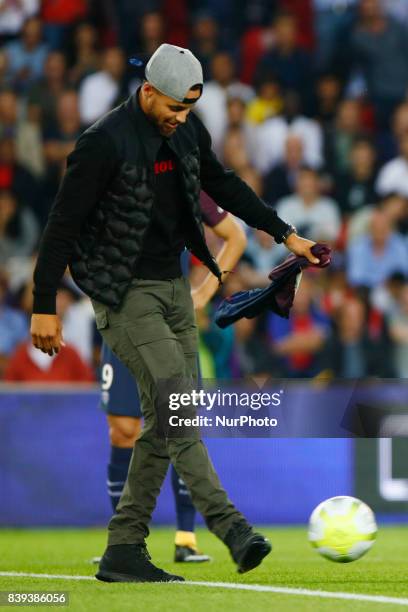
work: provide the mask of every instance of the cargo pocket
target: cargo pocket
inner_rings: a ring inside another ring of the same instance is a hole
[[[97,312],[95,310],[95,320],[96,326],[99,331],[102,330],[106,329],[108,326],[108,318],[106,310],[101,310]]]
[[[177,337],[180,344],[181,344],[185,359],[186,367],[186,375],[191,377],[195,380],[197,380],[199,375],[198,358],[198,342],[197,331],[195,330]]]

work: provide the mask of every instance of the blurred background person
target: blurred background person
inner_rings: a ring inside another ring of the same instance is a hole
[[[352,65],[361,69],[371,99],[374,105],[378,127],[385,130],[389,125],[389,119],[398,104],[402,102],[406,94],[408,83],[408,52],[407,25],[397,21],[386,13],[381,0],[360,0],[358,4],[358,21],[354,25],[350,43]]]
[[[264,197],[267,202],[272,204],[276,204],[278,200],[290,195],[295,191],[299,172],[306,163],[304,157],[304,147],[303,140],[295,134],[290,134],[286,137],[284,159],[269,172],[264,178]]]
[[[218,51],[222,49],[222,44],[220,40],[218,24],[211,13],[204,10],[199,12],[193,16],[191,39],[189,47],[192,52],[200,60],[203,70],[204,80],[207,81],[211,78],[211,63],[213,58]]]
[[[335,180],[335,198],[339,205],[342,214],[347,216],[375,202],[377,198],[375,184],[377,171],[376,162],[376,150],[370,139],[357,138],[353,143],[349,154],[350,158],[349,169],[339,173]]]
[[[393,353],[393,358],[396,375],[401,378],[408,379],[408,283],[406,283],[399,296],[394,313],[390,317],[389,326],[390,324],[390,336],[394,342]]]
[[[29,172],[37,177],[41,177],[44,171],[44,161],[42,153],[42,146],[40,126],[22,116],[21,107],[21,101],[18,97],[15,92],[9,89],[0,91],[0,139],[13,139],[15,147],[15,151],[16,161]]]
[[[382,167],[378,175],[378,178],[376,184],[376,189],[380,196],[384,196],[391,193],[397,193],[405,197],[408,197],[408,132],[405,132],[401,137],[399,144],[399,156],[391,160]]]
[[[101,66],[101,70],[84,78],[81,84],[79,92],[79,103],[81,122],[85,125],[89,125],[95,121],[121,101],[121,97],[125,95],[124,88],[125,64],[125,58],[122,50],[116,47],[108,48],[104,53]]]
[[[295,193],[284,198],[277,202],[276,208],[278,215],[282,215],[310,240],[328,242],[334,244],[340,232],[341,219],[337,203],[326,196],[322,195],[319,174],[312,168],[305,166],[298,173]]]
[[[256,96],[248,103],[247,114],[248,121],[254,124],[259,124],[272,117],[279,114],[283,108],[283,103],[280,85],[278,79],[271,74],[267,74],[269,75],[260,79],[256,86]]]
[[[73,90],[66,90],[59,97],[57,101],[56,112],[56,121],[45,129],[43,134],[44,148],[44,155],[46,163],[45,189],[51,205],[53,195],[56,191],[66,166],[66,159],[69,154],[74,149],[75,143],[82,131],[81,119],[79,109],[79,102],[77,93]]]
[[[53,51],[47,55],[44,67],[44,75],[33,84],[29,90],[27,96],[27,114],[31,122],[39,123],[44,126],[55,125],[56,121],[56,109],[58,96],[67,88],[67,68],[65,55],[58,51]]]
[[[10,191],[4,190],[0,192],[0,264],[6,265],[11,258],[21,256],[29,256],[32,252],[38,241],[39,237],[39,226],[34,215],[29,208],[18,202],[16,196]]]
[[[314,277],[304,273],[292,310],[290,319],[283,319],[272,313],[268,316],[267,325],[267,331],[270,342],[270,348],[280,376],[290,378],[307,378],[315,376],[323,369],[323,363],[321,359],[325,343],[330,331],[330,323],[328,318],[322,310],[316,298],[316,285]]]
[[[284,93],[282,113],[265,121],[257,127],[254,136],[256,145],[255,150],[255,167],[264,175],[283,160],[286,140],[289,134],[298,136],[302,141],[305,161],[309,166],[317,168],[321,167],[323,162],[323,136],[321,128],[318,122],[302,114],[298,93],[292,91]]]
[[[207,128],[211,136],[214,151],[219,155],[222,150],[222,144],[228,122],[227,107],[227,100],[229,97],[240,98],[247,103],[254,95],[254,90],[249,86],[238,81],[236,77],[236,70],[232,56],[226,52],[219,52],[213,56],[211,63],[211,79],[205,85],[202,96],[195,105],[195,110],[202,120]]]
[[[79,86],[83,78],[97,71],[100,66],[100,55],[98,31],[92,23],[83,22],[76,27],[73,39],[68,52],[69,62],[69,82],[75,86]]]
[[[19,310],[10,306],[7,302],[8,286],[8,280],[5,270],[0,265],[0,379],[3,378],[4,371],[10,357],[16,347],[27,338],[29,330],[28,318]]]
[[[403,237],[396,232],[388,216],[380,207],[373,211],[370,221],[369,232],[352,240],[348,248],[348,266],[347,271],[349,283],[353,286],[371,288],[384,282],[393,272],[400,272],[408,276],[408,267],[407,244]]]
[[[7,58],[8,73],[13,85],[17,91],[24,92],[31,83],[42,75],[45,61],[48,49],[47,45],[43,42],[42,29],[42,21],[36,16],[32,16],[27,19],[23,26],[20,39],[13,40],[5,46],[5,51]]]
[[[325,166],[331,174],[340,174],[349,171],[351,160],[351,151],[353,144],[356,139],[364,136],[361,121],[361,108],[360,103],[356,100],[347,99],[341,102],[338,107],[333,124],[326,128],[324,135]]]
[[[308,53],[298,45],[297,36],[297,25],[295,15],[289,11],[282,10],[277,15],[273,24],[274,38],[274,43],[271,49],[260,58],[256,72],[256,80],[263,80],[270,75],[276,77],[285,90],[296,91],[300,98],[304,109],[310,110],[312,87],[311,59]]]

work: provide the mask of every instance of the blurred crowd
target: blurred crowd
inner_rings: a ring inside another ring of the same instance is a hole
[[[66,157],[84,129],[135,91],[143,75],[126,61],[132,55],[144,62],[163,41],[190,48],[202,62],[206,81],[204,92],[195,109],[209,130],[216,154],[304,237],[331,244],[334,254],[329,270],[304,273],[289,321],[268,313],[255,320],[244,319],[223,332],[213,324],[212,314],[222,296],[218,295],[205,311],[199,311],[201,363],[205,377],[231,377],[258,374],[289,377],[408,377],[408,1],[396,0],[124,0],[2,0],[0,12],[0,379],[11,381],[89,381],[95,379],[100,341],[95,330],[91,305],[66,274],[58,293],[58,312],[63,319],[66,347],[53,359],[29,346],[29,320],[32,304],[32,272],[39,240],[64,170]],[[223,287],[224,294],[268,284],[268,272],[288,254],[265,233],[247,228],[248,246],[240,262]],[[198,280],[204,270],[193,260],[191,278]],[[220,246],[209,231],[208,239],[214,250]]]

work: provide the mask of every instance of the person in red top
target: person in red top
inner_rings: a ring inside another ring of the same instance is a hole
[[[5,371],[4,380],[8,382],[60,383],[65,382],[92,382],[95,380],[91,368],[81,358],[75,348],[68,345],[64,346],[58,354],[52,356],[42,353],[34,348],[30,342],[26,341],[18,346],[14,353],[11,357]]]

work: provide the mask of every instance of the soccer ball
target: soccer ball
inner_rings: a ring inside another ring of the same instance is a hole
[[[322,556],[333,561],[345,563],[357,560],[365,554],[373,545],[377,534],[377,527],[374,514],[367,504],[358,499],[348,496],[336,496],[324,501],[317,506],[310,516],[308,535],[310,543]]]

